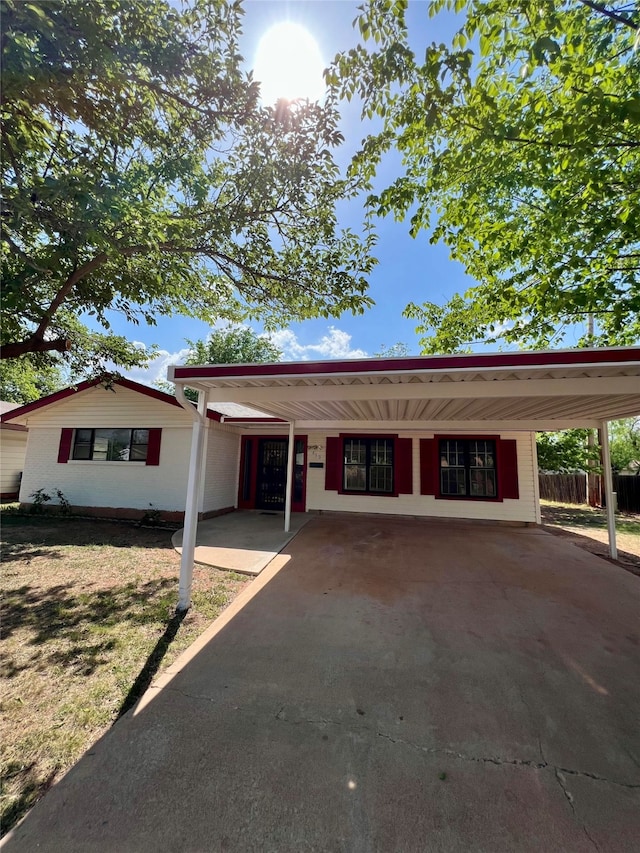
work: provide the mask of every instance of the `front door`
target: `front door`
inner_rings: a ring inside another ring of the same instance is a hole
[[[288,440],[283,439],[260,439],[258,445],[258,463],[255,504],[257,509],[283,510],[285,505],[286,481],[287,449]]]
[[[243,436],[242,443],[238,504],[239,508],[283,511],[285,506],[288,438],[265,436]],[[292,501],[292,511],[297,512],[305,512],[306,470],[306,436],[296,436],[294,450],[294,469]]]

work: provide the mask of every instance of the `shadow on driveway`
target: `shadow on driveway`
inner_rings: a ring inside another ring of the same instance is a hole
[[[121,719],[42,800],[6,840],[6,851],[300,851],[633,850],[640,834],[639,628],[640,582],[635,576],[540,530],[359,517],[315,518],[130,712]]]

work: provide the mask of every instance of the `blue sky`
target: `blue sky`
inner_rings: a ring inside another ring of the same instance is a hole
[[[463,291],[473,284],[459,263],[450,260],[446,246],[430,246],[427,232],[411,239],[407,223],[388,219],[377,221],[379,240],[375,254],[380,262],[370,277],[370,294],[377,304],[362,316],[345,315],[332,321],[314,320],[294,324],[275,337],[287,359],[358,357],[375,354],[380,348],[403,342],[413,354],[419,352],[415,323],[401,316],[406,303],[426,301],[445,302],[453,293]],[[351,23],[356,16],[358,3],[351,0],[247,0],[245,4],[244,38],[241,48],[248,65],[252,66],[260,37],[273,25],[286,20],[301,24],[314,36],[327,66],[337,52],[350,48],[359,39]],[[118,319],[114,324],[116,331],[147,344],[156,343],[163,349],[161,354],[148,371],[132,371],[129,375],[141,381],[152,382],[164,374],[168,364],[181,361],[186,354],[185,339],[205,338],[210,328],[201,322],[176,316],[160,319],[156,327],[131,326]],[[429,19],[427,2],[412,2],[409,9],[409,23],[414,45],[422,51],[428,42],[448,40],[456,29],[454,16]],[[337,154],[340,163],[346,165],[368,129],[361,122],[357,105],[344,106],[343,119],[344,148]],[[356,202],[345,211],[341,225],[358,228],[362,220],[362,207]],[[398,163],[390,162],[380,177],[381,185],[390,182],[397,173]],[[251,324],[260,332],[259,324]]]

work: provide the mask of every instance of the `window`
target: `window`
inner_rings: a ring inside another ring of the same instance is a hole
[[[131,461],[143,462],[147,461],[149,438],[149,429],[126,429],[118,428],[86,429],[75,429],[72,460],[83,460],[121,462]]]
[[[354,492],[388,494],[392,494],[394,489],[393,476],[393,439],[369,438],[345,438],[343,446],[343,489],[347,492]]]
[[[496,455],[495,440],[481,440],[445,439],[439,441],[439,460],[440,492],[441,496],[462,497],[495,498],[497,494],[496,481]]]

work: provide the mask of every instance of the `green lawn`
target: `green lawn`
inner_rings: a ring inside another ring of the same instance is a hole
[[[4,834],[48,788],[144,692],[154,675],[176,659],[249,581],[245,576],[195,566],[193,607],[184,619],[175,615],[179,557],[170,544],[171,531],[141,529],[129,523],[71,519],[27,518],[5,514],[2,523],[3,605],[0,664],[3,681],[0,730],[2,787],[0,819]]]
[[[607,551],[608,534],[605,510],[582,505],[569,505],[543,500],[541,504],[543,524],[573,537],[576,543],[598,554],[605,555]],[[640,515],[629,513],[616,513],[616,535],[620,561],[635,567],[640,567]]]

